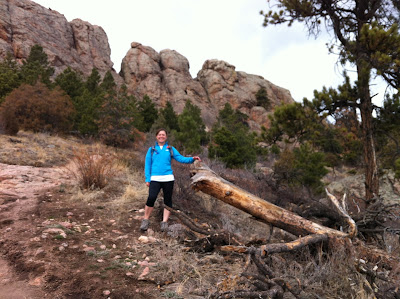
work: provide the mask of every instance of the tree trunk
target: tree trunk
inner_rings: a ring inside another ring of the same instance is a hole
[[[326,234],[332,237],[349,237],[349,234],[330,228],[318,224],[301,217],[300,216],[266,201],[236,186],[220,177],[206,166],[204,163],[195,161],[192,180],[192,187],[196,190],[201,191],[252,215],[260,220],[298,236],[303,236],[311,234]]]
[[[367,202],[369,202],[375,197],[379,195],[379,180],[375,149],[373,137],[372,116],[372,104],[369,87],[370,69],[363,60],[361,57],[357,62],[358,81],[358,85],[360,101],[360,109],[362,124],[364,162],[365,168],[365,197]]]

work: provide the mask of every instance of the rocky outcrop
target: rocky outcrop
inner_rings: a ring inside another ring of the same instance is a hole
[[[90,24],[79,19],[68,22],[64,16],[56,11],[45,8],[35,2],[24,0],[2,0],[0,3],[0,57],[5,57],[7,53],[11,53],[17,60],[22,60],[28,57],[31,47],[36,44],[41,45],[48,56],[49,63],[54,67],[57,75],[68,66],[81,73],[86,76],[89,75],[93,68],[97,68],[102,76],[108,71],[113,71],[113,64],[110,58],[111,51],[108,41],[107,35],[101,27]],[[114,70],[114,75],[118,81],[121,81],[119,77]]]
[[[140,98],[146,94],[156,103],[158,107],[163,107],[168,100],[173,106],[176,113],[181,113],[185,105],[186,100],[190,99],[192,103],[200,107],[202,111],[202,116],[206,123],[210,124],[215,121],[215,112],[211,111],[212,106],[206,101],[207,97],[206,91],[202,85],[191,77],[189,70],[189,62],[184,56],[173,50],[164,50],[158,53],[152,48],[133,42],[130,49],[122,61],[120,74],[123,78],[127,85],[128,90]]]
[[[177,113],[182,112],[185,102],[189,99],[202,110],[202,117],[209,128],[215,121],[219,111],[223,108],[226,103],[230,103],[232,107],[239,110],[249,116],[249,124],[252,130],[259,130],[262,125],[269,127],[268,116],[275,107],[283,103],[289,103],[294,101],[288,90],[279,87],[259,76],[236,71],[234,66],[219,60],[207,60],[194,80],[191,76],[189,70],[189,62],[185,57],[173,50],[164,50],[158,53],[152,48],[133,42],[122,62],[120,73],[127,85],[129,91],[140,97],[146,94],[156,102],[159,107],[163,107],[167,101],[171,102]],[[267,111],[264,107],[257,106],[256,94],[260,88],[264,88],[271,103],[271,110]]]
[[[107,36],[102,28],[78,19],[68,22],[64,16],[56,11],[45,8],[29,0],[0,0],[0,58],[10,53],[19,61],[26,59],[32,46],[36,44],[41,45],[48,56],[49,63],[55,68],[55,76],[68,66],[88,77],[93,68],[97,68],[100,74],[104,75],[107,71],[111,71],[117,84],[126,83],[129,91],[140,99],[146,94],[155,102],[158,107],[164,107],[168,100],[179,115],[182,111],[188,99],[201,109],[204,122],[209,129],[216,120],[219,112],[226,103],[230,103],[234,109],[238,109],[249,116],[249,124],[251,129],[258,131],[262,125],[269,127],[268,115],[273,111],[275,106],[283,103],[294,102],[288,90],[279,87],[259,76],[236,71],[234,66],[226,62],[218,60],[207,60],[203,65],[196,78],[192,78],[189,69],[189,61],[175,50],[164,49],[159,53],[150,47],[133,42],[122,62],[120,75],[115,72],[110,57],[111,52]],[[260,88],[264,88],[272,105],[268,111],[262,107],[258,106],[255,95]]]
[[[221,110],[226,103],[230,103],[234,109],[238,109],[242,112],[249,116],[249,124],[252,130],[259,130],[261,125],[268,127],[269,123],[268,115],[273,111],[275,106],[282,104],[289,103],[294,101],[288,90],[277,86],[266,80],[263,77],[242,72],[235,71],[235,67],[223,61],[215,60],[207,60],[203,65],[202,69],[197,73],[197,79],[204,87],[207,93],[208,98],[217,111]],[[268,100],[269,98],[272,107],[268,111],[264,108],[257,105],[256,93],[261,89],[259,88],[264,88],[267,92]]]

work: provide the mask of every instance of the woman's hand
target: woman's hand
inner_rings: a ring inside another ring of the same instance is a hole
[[[150,185],[150,183],[148,182],[146,182],[146,186],[149,187]]]
[[[201,161],[201,158],[198,156],[194,156],[193,159],[196,160]]]

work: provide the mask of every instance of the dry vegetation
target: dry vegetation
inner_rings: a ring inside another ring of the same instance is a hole
[[[64,167],[65,171],[71,174],[71,180],[51,190],[46,190],[34,201],[28,215],[19,215],[7,225],[1,217],[3,212],[12,210],[19,202],[6,202],[0,205],[0,230],[4,237],[0,237],[0,251],[15,267],[24,278],[37,283],[49,298],[277,298],[373,298],[374,293],[379,298],[399,298],[400,272],[400,248],[398,235],[387,235],[386,240],[391,242],[390,252],[376,256],[376,260],[364,258],[372,247],[359,240],[349,244],[317,244],[293,253],[273,254],[264,259],[265,265],[273,273],[268,277],[261,272],[250,256],[219,251],[218,246],[198,247],[194,245],[215,240],[188,228],[176,216],[172,216],[169,233],[162,233],[159,228],[160,214],[154,213],[151,220],[151,229],[143,236],[139,230],[147,189],[143,181],[143,160],[144,152],[132,150],[117,150],[97,144],[85,144],[74,138],[65,139],[57,136],[21,132],[16,136],[0,135],[0,163],[49,167]],[[212,199],[195,193],[189,186],[189,166],[175,164],[176,183],[175,206],[189,216],[197,226],[205,230],[228,230],[231,237],[248,235],[245,242],[249,246],[255,246],[268,242],[281,242],[290,240],[292,236],[274,228],[272,235],[255,220],[247,220],[242,214]],[[211,165],[220,175],[259,196],[278,204],[288,204],[299,201],[300,193],[296,195],[284,189],[277,189],[267,177],[244,170],[234,171],[224,169],[221,165]],[[276,294],[258,291],[265,285],[280,287],[285,292]],[[258,238],[250,237],[246,229],[259,233]],[[60,229],[57,234],[46,233],[47,229]],[[385,248],[376,246],[376,252],[383,253]],[[383,256],[387,256],[389,260],[378,260]],[[162,211],[159,203],[155,209]]]

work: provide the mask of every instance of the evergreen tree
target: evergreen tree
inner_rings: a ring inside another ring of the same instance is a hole
[[[270,128],[261,135],[261,139],[268,143],[273,144],[279,141],[283,141],[287,143],[295,143],[300,144],[307,140],[311,140],[312,135],[317,131],[321,130],[322,128],[321,124],[322,120],[313,108],[308,105],[307,102],[301,103],[296,102],[276,107],[273,115],[269,116],[270,120]]]
[[[50,78],[54,73],[54,68],[50,67],[49,64],[47,54],[43,50],[43,48],[39,45],[34,45],[31,49],[28,57],[26,61],[24,61],[20,71],[22,82],[33,85],[40,79],[46,86],[51,87],[52,83]]]
[[[144,95],[142,101],[138,101],[138,109],[142,117],[142,118],[136,121],[135,120],[135,124],[136,128],[143,132],[149,132],[151,128],[157,119],[158,117],[158,111],[154,104],[148,95]]]
[[[308,144],[306,143],[297,148],[292,151],[285,149],[281,154],[279,158],[274,165],[274,176],[278,183],[284,183],[293,186],[305,186],[311,191],[318,193],[323,192],[323,184],[321,180],[329,171],[325,168],[325,157],[323,153],[317,152]]]
[[[211,133],[211,139],[212,143],[209,148],[209,158],[217,158],[224,162],[228,168],[234,168],[248,166],[254,166],[256,158],[255,136],[249,133],[249,129],[246,122],[247,116],[237,110],[233,110],[230,104],[228,102],[219,113],[218,120]]]
[[[393,169],[398,172],[400,171],[396,163],[400,156],[400,95],[398,94],[391,96],[387,96],[383,104],[382,108],[378,110],[377,118],[375,123],[377,134],[377,150],[379,154],[381,164],[384,168]]]
[[[19,75],[19,69],[14,59],[9,52],[6,57],[0,64],[0,105],[4,101],[5,97],[13,90],[17,88],[21,83]]]
[[[82,78],[81,75],[76,72],[69,67],[68,68],[58,75],[55,80],[55,84],[58,86],[68,94],[73,100],[79,96],[81,96],[83,92],[84,88],[84,83]]]
[[[163,118],[165,121],[165,125],[164,125],[159,126],[167,129],[170,131],[179,131],[179,128],[178,117],[174,110],[174,109],[171,103],[168,101],[166,104],[165,108],[164,108],[160,110],[160,114]]]
[[[205,126],[203,121],[201,117],[201,112],[200,108],[192,104],[190,100],[187,100],[184,108],[182,113],[178,117],[178,122],[180,131],[176,133],[176,137],[177,141],[181,143],[187,153],[192,154],[196,153],[201,149],[201,145],[205,142],[206,138]]]
[[[360,112],[363,137],[364,152],[366,197],[367,202],[373,199],[375,195],[379,195],[379,184],[378,171],[373,134],[373,108],[370,86],[371,75],[374,71],[379,75],[389,84],[397,90],[400,86],[400,76],[398,71],[400,64],[400,37],[398,27],[399,6],[397,1],[387,0],[377,1],[367,0],[333,1],[317,0],[313,1],[305,0],[277,0],[277,11],[271,10],[264,14],[264,26],[271,24],[286,24],[290,25],[297,21],[305,23],[310,34],[318,36],[321,31],[321,26],[325,26],[335,35],[334,44],[330,45],[331,50],[338,47],[341,64],[350,63],[357,69],[357,94],[358,108]]]
[[[80,132],[81,134],[95,136],[98,134],[98,129],[99,113],[102,106],[104,102],[104,93],[100,87],[100,83],[101,78],[98,71],[94,68],[91,73],[91,74],[83,84],[83,92],[78,96],[72,99],[76,110],[74,128]]]
[[[94,95],[98,94],[102,91],[101,90],[99,87],[101,79],[101,77],[97,69],[95,68],[93,68],[91,73],[89,77],[87,79],[85,83],[85,87],[87,90],[89,92]]]
[[[257,106],[260,106],[266,109],[266,110],[270,110],[269,109],[271,105],[270,99],[268,97],[266,89],[263,87],[261,87],[257,92],[255,96],[257,101]]]
[[[99,128],[99,134],[100,138],[105,144],[120,147],[127,147],[131,145],[139,135],[138,130],[134,127],[135,119],[139,115],[136,104],[136,100],[134,97],[127,94],[125,85],[119,91],[119,92],[114,95],[112,93],[107,95],[100,111]]]
[[[108,94],[116,94],[116,88],[117,86],[113,77],[110,71],[107,71],[100,85],[100,89],[104,92]]]

